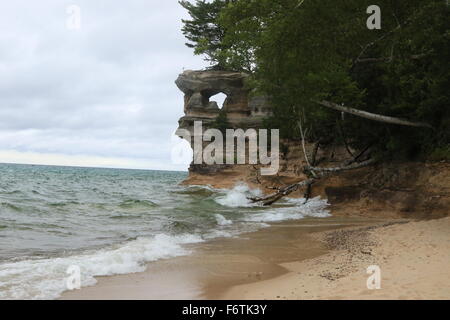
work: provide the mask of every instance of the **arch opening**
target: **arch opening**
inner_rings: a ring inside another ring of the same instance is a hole
[[[219,109],[223,109],[223,108],[225,104],[226,98],[227,100],[227,95],[221,92],[210,97],[210,102],[216,102],[219,108]]]

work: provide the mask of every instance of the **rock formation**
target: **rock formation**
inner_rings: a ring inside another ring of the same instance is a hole
[[[357,169],[338,173],[314,184],[312,196],[320,196],[329,199],[334,216],[362,216],[367,217],[438,218],[448,215],[450,188],[449,179],[450,165],[446,163],[432,164],[412,163],[392,163]],[[185,95],[185,116],[180,119],[180,128],[192,131],[194,121],[203,121],[205,127],[216,119],[220,111],[219,106],[210,99],[216,94],[221,92],[227,95],[223,110],[227,115],[228,120],[233,128],[258,128],[261,124],[262,119],[270,113],[270,107],[264,97],[253,97],[245,85],[248,76],[241,73],[217,71],[186,71],[177,78],[176,84]],[[300,141],[286,141],[282,141],[283,149],[279,175],[262,177],[258,175],[258,169],[251,165],[191,165],[189,178],[184,183],[196,185],[209,185],[219,188],[232,188],[236,183],[244,182],[253,188],[260,188],[263,192],[272,193],[273,187],[283,187],[307,178],[302,169],[306,166],[304,153]],[[348,158],[346,147],[337,145],[332,145],[319,150],[317,157],[322,166],[334,167]],[[299,190],[291,196],[303,198],[304,190]],[[306,145],[309,150],[313,149],[313,145]]]
[[[269,114],[270,108],[265,97],[251,95],[250,91],[246,86],[246,82],[248,75],[244,73],[220,71],[191,71],[189,70],[182,73],[175,82],[179,89],[185,94],[184,103],[184,108],[185,116],[179,120],[180,128],[189,130],[193,125],[194,121],[203,121],[204,125],[212,122],[218,117],[220,110],[218,104],[210,99],[221,92],[227,96],[223,106],[223,110],[226,114],[229,122],[233,128],[257,128],[262,124],[262,119]]]
[[[189,70],[182,73],[175,82],[178,87],[184,94],[184,108],[185,116],[179,120],[179,129],[183,129],[188,130],[191,134],[191,141],[188,141],[192,147],[194,136],[194,122],[201,121],[204,129],[208,129],[220,114],[221,110],[216,102],[210,99],[221,92],[226,95],[222,111],[226,114],[227,120],[231,129],[244,129],[253,128],[257,129],[261,127],[263,119],[269,115],[271,110],[266,97],[252,95],[251,91],[246,87],[247,74],[238,72],[216,71],[191,71]],[[192,164],[190,167],[190,173],[211,174],[215,174],[230,167],[227,165],[218,165]]]

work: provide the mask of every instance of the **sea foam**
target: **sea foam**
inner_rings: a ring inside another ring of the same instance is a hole
[[[255,231],[268,226],[267,222],[276,222],[313,217],[322,218],[330,216],[327,201],[319,198],[310,199],[305,205],[303,199],[283,199],[280,203],[270,207],[266,207],[253,203],[247,198],[261,196],[262,192],[257,189],[252,189],[244,184],[239,184],[230,190],[207,187],[186,187],[184,192],[180,192],[183,197],[193,196],[203,199],[213,198],[217,205],[213,208],[211,213],[217,225],[195,232],[202,235],[185,234],[174,236],[166,235],[164,230],[152,237],[141,237],[123,244],[108,247],[104,249],[55,258],[26,260],[0,264],[0,299],[56,299],[67,289],[66,281],[69,276],[66,272],[70,266],[80,266],[81,274],[81,286],[88,286],[95,285],[97,276],[105,276],[140,272],[145,271],[147,262],[191,254],[184,245],[220,237],[233,237],[243,233]],[[128,211],[120,212],[128,208],[120,207],[119,216],[129,216]],[[150,203],[149,210],[153,209]]]
[[[229,220],[227,220],[224,216],[220,214],[216,214],[215,217],[218,225],[223,226],[232,225],[233,223],[233,221]]]
[[[329,205],[327,201],[318,197],[316,197],[305,203],[305,199],[295,199],[289,198],[285,200],[284,204],[288,204],[291,206],[269,208],[264,211],[256,213],[247,214],[244,221],[259,222],[279,222],[289,220],[298,220],[306,217],[323,218],[330,217],[331,215],[329,210],[327,210]]]
[[[204,241],[199,236],[191,235],[168,236],[162,233],[151,238],[140,238],[112,249],[106,249],[86,254],[49,259],[29,260],[11,263],[0,264],[0,299],[57,299],[61,293],[67,290],[66,282],[69,275],[65,274],[70,266],[78,266],[81,271],[81,286],[90,286],[96,283],[95,276],[103,276],[142,272],[146,270],[146,262],[190,254],[189,250],[183,247],[182,244],[197,243]]]
[[[223,206],[236,208],[241,207],[251,207],[258,205],[254,203],[247,198],[249,197],[254,197],[261,196],[262,192],[258,189],[250,189],[248,185],[244,184],[238,184],[232,189],[227,191],[225,195],[220,197],[216,198],[216,202]]]

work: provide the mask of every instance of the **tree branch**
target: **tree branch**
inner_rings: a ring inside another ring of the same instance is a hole
[[[308,187],[306,193],[310,193],[312,191],[310,189],[313,184],[321,178],[325,176],[329,173],[356,169],[366,167],[376,162],[376,159],[370,159],[364,162],[351,165],[345,165],[340,167],[332,168],[310,168],[306,167],[305,169],[311,171],[317,171],[317,178],[312,178],[281,188],[275,193],[269,195],[265,197],[248,197],[247,199],[253,202],[258,203],[258,202],[265,206],[269,206],[296,191],[302,187]]]
[[[307,186],[315,182],[317,180],[315,179],[310,179],[294,184],[288,186],[280,189],[278,192],[272,194],[265,197],[259,198],[247,198],[251,201],[255,202],[262,202],[263,206],[268,206],[276,202],[282,198],[296,191],[301,187]]]
[[[311,167],[312,166],[309,160],[307,153],[305,141],[305,136],[302,125],[302,121],[301,119],[298,123],[299,128],[301,133],[302,141],[302,146],[304,154],[305,159],[307,164],[307,167]],[[317,176],[313,169],[312,171],[311,169],[311,173],[314,178],[317,178]]]
[[[389,63],[393,61],[394,57],[394,56],[391,55],[391,57],[373,58],[358,58],[355,62],[355,64],[362,63],[368,63],[383,62],[387,62]],[[408,58],[412,60],[419,60],[424,58],[430,55],[433,51],[431,49],[431,51],[424,53],[411,55],[411,56],[405,58]]]
[[[369,159],[369,160],[351,165],[329,168],[319,168],[315,167],[311,168],[307,168],[307,169],[312,170],[323,173],[328,172],[338,172],[352,170],[361,168],[366,167],[375,163],[377,161],[374,159]]]
[[[353,66],[358,62],[367,50],[367,49],[371,47],[388,36],[401,28],[401,27],[400,23],[397,27],[392,30],[391,30],[383,35],[379,38],[365,45],[362,50],[358,56],[354,61]]]
[[[414,122],[394,117],[380,115],[371,113],[361,110],[351,108],[339,105],[335,103],[323,100],[324,101],[314,101],[317,103],[328,108],[347,113],[374,121],[393,124],[408,126],[417,127],[434,128],[430,124],[419,122]]]

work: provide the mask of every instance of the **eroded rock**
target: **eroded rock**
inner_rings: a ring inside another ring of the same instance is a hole
[[[236,128],[241,126],[248,127],[257,127],[261,125],[262,119],[270,113],[270,107],[267,98],[260,96],[252,96],[250,91],[246,86],[247,74],[238,72],[218,71],[209,70],[207,71],[196,71],[188,70],[179,75],[175,83],[181,91],[185,94],[184,103],[184,108],[185,116],[180,121],[180,128],[189,129],[194,121],[202,121],[206,123],[216,119],[219,114],[220,109],[216,102],[210,100],[212,97],[220,93],[226,94],[226,99],[223,108],[231,125]]]

